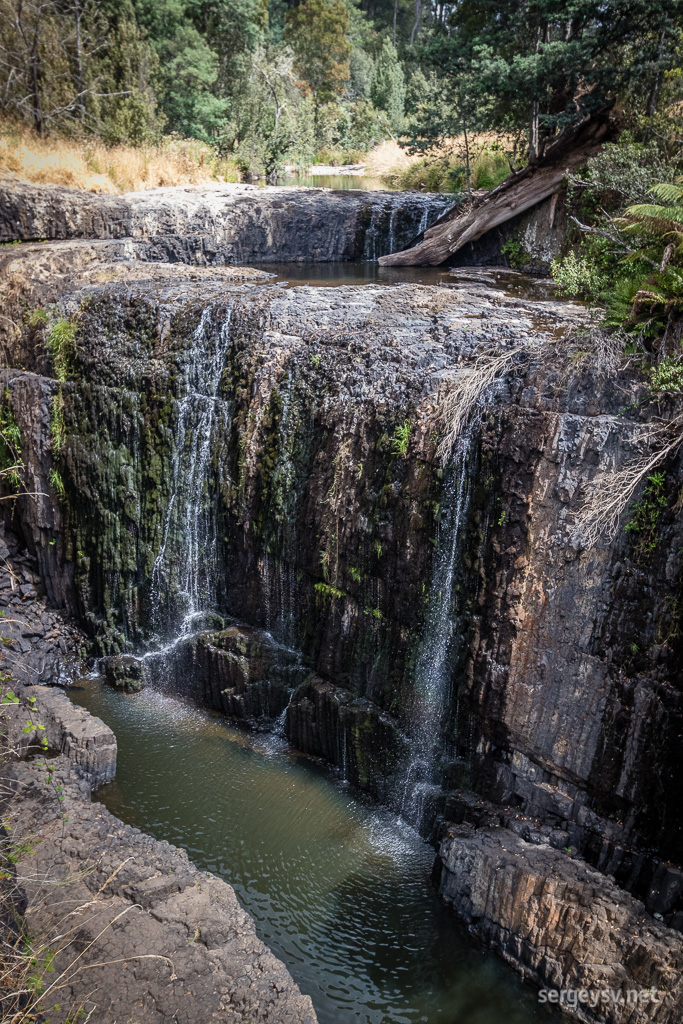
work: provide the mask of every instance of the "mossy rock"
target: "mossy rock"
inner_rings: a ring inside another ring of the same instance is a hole
[[[134,693],[142,690],[146,682],[146,674],[144,662],[140,659],[127,655],[117,655],[100,659],[100,670],[106,683],[114,688],[127,693]]]

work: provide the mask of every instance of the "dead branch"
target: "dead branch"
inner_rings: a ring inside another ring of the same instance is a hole
[[[572,539],[587,548],[593,547],[601,540],[611,541],[618,532],[622,516],[637,490],[652,471],[683,444],[683,415],[668,423],[654,428],[647,428],[639,439],[641,445],[656,443],[655,447],[633,459],[615,473],[603,476],[596,485],[574,517]]]

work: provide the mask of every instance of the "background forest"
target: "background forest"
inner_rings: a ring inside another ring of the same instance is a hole
[[[680,0],[496,0],[458,0],[448,3],[420,0],[143,0],[0,0],[0,111],[6,120],[31,127],[39,136],[59,132],[113,144],[158,145],[166,138],[191,139],[210,147],[204,158],[228,160],[244,174],[276,175],[286,163],[303,167],[315,162],[354,163],[380,141],[392,138],[441,155],[415,170],[404,184],[454,191],[462,187],[485,147],[487,156],[475,169],[477,187],[492,187],[514,167],[542,152],[544,140],[610,101],[617,101],[631,130],[650,143],[654,129],[641,123],[680,101]]]

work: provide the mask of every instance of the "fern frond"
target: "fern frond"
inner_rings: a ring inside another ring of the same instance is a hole
[[[650,204],[640,204],[629,207],[625,212],[625,217],[640,223],[646,222],[653,225],[666,224],[666,230],[674,230],[683,226],[683,206],[665,206]]]
[[[680,205],[683,201],[683,187],[672,183],[658,183],[651,186],[650,193],[662,202],[668,205]]]

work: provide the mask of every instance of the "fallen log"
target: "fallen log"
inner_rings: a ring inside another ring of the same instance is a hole
[[[464,211],[462,206],[453,209],[425,232],[421,243],[409,249],[382,257],[378,261],[381,266],[396,266],[439,265],[468,242],[475,241],[487,232],[548,198],[559,189],[567,172],[579,166],[606,142],[616,137],[619,129],[609,107],[588,118],[570,132],[564,133],[545,150],[544,156],[518,172],[512,172],[501,184],[481,198],[474,199]]]

